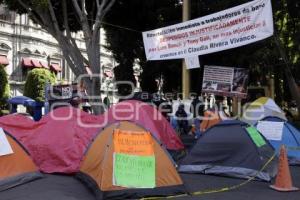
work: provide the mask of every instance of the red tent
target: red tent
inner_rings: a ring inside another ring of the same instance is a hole
[[[10,115],[0,118],[0,127],[4,128],[20,141],[22,142],[31,155],[36,164],[42,172],[51,173],[74,173],[78,171],[81,160],[88,145],[95,135],[99,132],[100,128],[96,126],[100,117],[90,115],[80,110],[69,107],[65,107],[54,110],[40,120],[41,121],[36,122],[22,115]]]
[[[170,124],[156,108],[146,103],[134,100],[129,100],[127,101],[123,101],[113,106],[104,114],[105,120],[107,120],[109,124],[119,121],[130,121],[135,123],[153,133],[157,140],[164,145],[167,149],[172,150],[180,150],[184,148],[184,146],[182,142]],[[100,119],[103,120],[103,118]]]

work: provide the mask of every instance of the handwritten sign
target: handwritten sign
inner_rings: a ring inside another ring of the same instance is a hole
[[[13,153],[13,151],[10,145],[4,132],[2,128],[0,128],[0,156],[8,155]]]
[[[153,140],[151,134],[148,132],[137,132],[127,131],[116,129],[114,132],[114,152],[117,153],[129,154],[132,155],[149,156],[154,154],[153,145]]]
[[[259,121],[257,125],[257,129],[269,140],[275,140],[279,141],[283,139],[282,138],[284,122],[279,122],[263,121]]]
[[[132,188],[154,188],[156,184],[155,179],[155,156],[137,156],[125,154],[115,153],[114,156],[114,166],[113,170],[114,174],[113,183],[114,185],[123,187]]]

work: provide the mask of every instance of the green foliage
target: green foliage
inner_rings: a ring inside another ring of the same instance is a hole
[[[4,69],[4,68],[5,67],[0,65],[0,110],[6,109],[8,105],[7,102],[8,97],[9,99],[10,93],[10,89],[7,77],[7,75]]]
[[[66,0],[67,6],[68,23],[71,31],[76,32],[82,30],[82,28],[79,22],[79,18],[76,14],[75,10],[73,6],[72,0]],[[50,15],[48,7],[48,1],[50,0],[23,0],[23,1],[28,7],[31,10],[35,13],[43,13],[44,15],[45,16],[50,17]],[[58,24],[61,30],[65,30],[65,29],[62,6],[63,2],[64,1],[58,0],[51,0]],[[88,13],[87,14],[90,26],[92,26],[95,22],[97,9],[96,2],[95,0],[91,1],[86,1],[86,9]],[[19,0],[0,0],[0,3],[4,3],[9,9],[17,12],[18,13],[27,13],[27,11],[19,2]]]
[[[24,90],[24,96],[30,97],[31,98],[39,102],[44,101],[44,92],[45,86],[47,82],[53,84],[57,81],[56,80],[55,74],[46,69],[39,69],[37,68],[30,71],[27,76],[25,85]]]

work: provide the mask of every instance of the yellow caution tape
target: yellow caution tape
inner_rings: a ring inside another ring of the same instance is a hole
[[[189,194],[185,193],[185,194],[176,195],[163,197],[148,197],[142,198],[139,200],[150,200],[165,199],[169,199],[183,197],[191,196],[195,196],[207,194],[217,193],[224,192],[236,189],[241,187],[249,183],[254,180],[259,173],[263,172],[266,167],[272,162],[276,155],[275,152],[270,158],[263,166],[260,170],[256,172],[256,174],[245,181],[239,184],[227,187],[219,188],[220,189],[215,189],[200,191],[193,192]]]

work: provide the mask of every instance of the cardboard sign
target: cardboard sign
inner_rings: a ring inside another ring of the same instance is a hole
[[[113,185],[130,188],[153,188],[156,186],[155,173],[155,156],[139,156],[117,153],[114,154],[113,175],[114,173],[113,181]]]
[[[256,128],[251,126],[251,127],[246,128],[246,129],[252,140],[256,145],[258,147],[260,147],[266,144],[265,140],[260,134],[257,130]]]
[[[0,128],[0,156],[8,155],[13,153],[13,151],[2,128]]]
[[[114,132],[114,152],[116,153],[120,153],[134,155],[147,156],[151,156],[154,154],[153,145],[153,140],[151,134],[148,132],[137,132],[127,131],[116,129]]]
[[[258,130],[269,140],[275,140],[279,141],[282,140],[283,128],[284,124],[283,122],[279,122],[263,121],[259,121],[257,125],[257,130]]]

